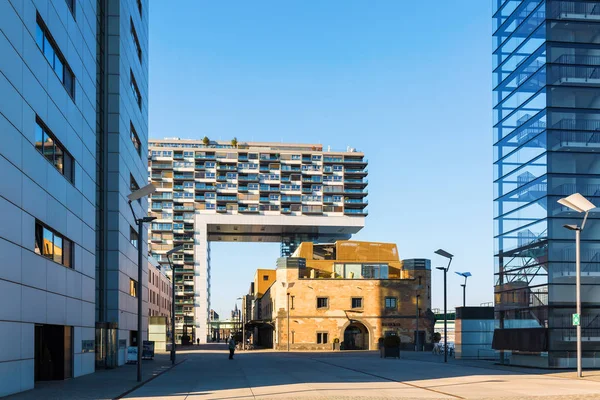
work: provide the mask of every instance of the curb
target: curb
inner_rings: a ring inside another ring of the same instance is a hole
[[[147,380],[140,383],[135,386],[127,391],[113,398],[112,400],[117,400],[121,399],[131,393],[148,383],[177,366],[181,364],[187,360],[187,358],[186,358],[169,367],[165,369],[159,373],[153,376]]]

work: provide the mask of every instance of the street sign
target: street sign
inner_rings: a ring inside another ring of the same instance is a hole
[[[576,313],[574,314],[572,314],[572,325],[575,326],[579,326],[580,324],[580,315]]]

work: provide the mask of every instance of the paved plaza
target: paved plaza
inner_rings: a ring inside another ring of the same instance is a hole
[[[224,344],[204,346],[180,352],[178,359],[181,363],[170,370],[167,355],[158,355],[155,361],[144,363],[146,383],[139,387],[135,381],[135,366],[125,366],[115,370],[98,372],[88,376],[63,382],[44,383],[34,390],[10,397],[16,400],[43,399],[111,399],[115,398],[136,399],[200,400],[219,399],[241,400],[260,399],[503,399],[549,399],[557,400],[600,399],[600,371],[585,371],[586,379],[577,380],[573,371],[554,372],[498,366],[490,362],[449,360],[448,364],[441,363],[442,357],[429,354],[404,352],[401,359],[381,359],[376,352],[346,352],[326,353],[255,351],[240,352],[230,361]]]

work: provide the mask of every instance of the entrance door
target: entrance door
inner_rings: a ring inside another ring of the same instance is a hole
[[[423,351],[423,350],[425,343],[425,331],[418,330],[419,337],[419,341],[418,339],[419,349],[418,347],[417,351]],[[414,339],[415,347],[416,349],[417,339],[416,341],[417,336],[417,332],[415,330],[414,335]]]
[[[359,322],[354,322],[346,328],[344,332],[344,350],[369,350],[369,336],[367,328],[363,324]]]
[[[55,325],[35,325],[34,375],[36,381],[59,380],[67,379],[72,377],[72,327],[59,326]]]

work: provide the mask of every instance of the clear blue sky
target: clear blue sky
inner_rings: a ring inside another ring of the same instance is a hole
[[[441,266],[444,261],[432,253],[441,247],[455,254],[452,271],[472,271],[468,286],[468,304],[475,305],[493,300],[493,224],[491,76],[491,4],[490,0],[416,1],[401,0],[255,1],[218,1],[179,0],[150,2],[150,136],[154,138],[171,137],[253,140],[321,143],[338,150],[351,146],[365,152],[369,161],[369,215],[364,229],[355,239],[397,242],[401,258],[426,257]],[[256,267],[273,267],[280,246],[264,244],[212,244],[212,307],[225,318],[239,296],[247,292]],[[449,307],[462,304],[461,278],[452,272],[449,276]],[[433,307],[443,307],[442,272],[433,270]]]

